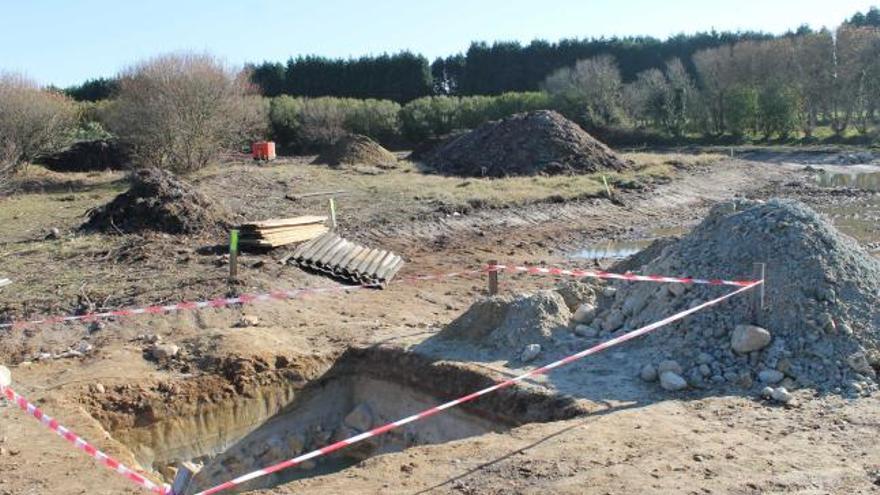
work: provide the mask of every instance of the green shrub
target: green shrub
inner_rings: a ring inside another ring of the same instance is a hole
[[[400,119],[403,136],[412,143],[418,143],[424,140],[444,135],[458,129],[471,129],[488,121],[500,119],[521,112],[553,108],[550,97],[544,92],[522,92],[520,93],[507,93],[497,96],[470,96],[464,97],[436,96],[420,98],[405,105],[400,111]]]
[[[758,101],[759,105],[760,131],[768,138],[775,134],[784,140],[800,125],[798,107],[800,100],[796,91],[790,88],[779,86],[771,86],[761,93]]]
[[[741,137],[757,129],[758,109],[758,96],[757,92],[754,88],[742,86],[738,86],[726,94],[724,101],[725,107],[725,121],[727,128],[734,136]]]
[[[273,136],[280,146],[290,151],[314,151],[332,143],[344,134],[351,133],[362,134],[385,145],[399,140],[399,118],[400,104],[386,100],[362,100],[347,98],[324,97],[316,98],[297,98],[284,95],[271,99],[269,114]]]

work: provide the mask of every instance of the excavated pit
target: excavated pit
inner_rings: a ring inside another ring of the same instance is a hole
[[[311,380],[278,381],[192,410],[188,408],[179,415],[139,415],[126,428],[105,424],[111,435],[129,448],[142,468],[156,472],[170,482],[176,472],[174,466],[185,460],[205,465],[192,484],[192,493],[407,416],[492,384],[494,380],[483,371],[462,363],[431,361],[420,355],[387,348],[349,349],[322,374]],[[408,425],[319,459],[251,482],[241,487],[241,491],[273,487],[293,480],[337,472],[374,455],[400,451],[413,446],[442,443],[494,432],[502,432],[521,424],[566,419],[589,412],[584,403],[537,388],[510,387],[421,421]]]

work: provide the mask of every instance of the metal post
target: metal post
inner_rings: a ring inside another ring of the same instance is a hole
[[[489,263],[490,267],[488,283],[488,292],[490,296],[498,295],[498,271],[496,267],[499,262],[496,260],[490,260]]]
[[[179,466],[171,488],[171,495],[184,495],[192,481],[196,474],[197,475],[201,468],[198,466],[189,462],[182,462]]]
[[[329,200],[329,207],[331,226],[332,230],[337,228],[336,214],[335,203],[333,196]]]
[[[237,280],[237,263],[238,253],[239,229],[230,229],[229,256],[229,279],[232,283]]]
[[[760,280],[765,282],[755,287],[753,294],[753,306],[752,310],[754,323],[758,325],[761,321],[761,317],[764,309],[766,279],[765,281],[766,263],[753,263],[753,280]]]

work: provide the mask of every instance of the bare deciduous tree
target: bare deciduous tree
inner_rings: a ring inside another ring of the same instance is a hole
[[[158,166],[180,172],[188,172],[205,166],[223,152],[240,146],[265,132],[267,108],[265,103],[251,91],[246,74],[234,72],[211,55],[185,53],[160,56],[126,69],[120,76],[119,96],[108,111],[108,126],[122,141],[131,147],[138,164]]]
[[[614,57],[606,55],[578,61],[575,66],[559,69],[546,78],[543,84],[544,89],[560,102],[562,106],[567,107],[588,126],[605,126],[619,124],[623,119],[623,112],[621,104],[623,88],[620,72]]]
[[[36,83],[20,75],[4,73],[0,75],[0,190],[12,173],[23,165],[39,156],[56,150],[67,144],[76,121],[76,108],[74,103],[63,95],[41,89]]]

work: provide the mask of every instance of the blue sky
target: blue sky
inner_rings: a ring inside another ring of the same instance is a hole
[[[423,0],[356,1],[350,0],[270,0],[248,1],[214,0],[0,0],[0,70],[20,71],[44,84],[71,85],[92,77],[111,76],[130,63],[161,53],[180,50],[208,51],[235,65],[250,61],[285,60],[292,55],[311,54],[346,57],[410,49],[430,57],[464,51],[472,40],[521,40],[624,35],[650,35],[661,38],[681,32],[748,29],[778,33],[805,23],[816,27],[835,26],[856,11],[866,11],[873,1],[829,0],[730,0],[723,2],[701,0],[466,0],[429,1]]]

